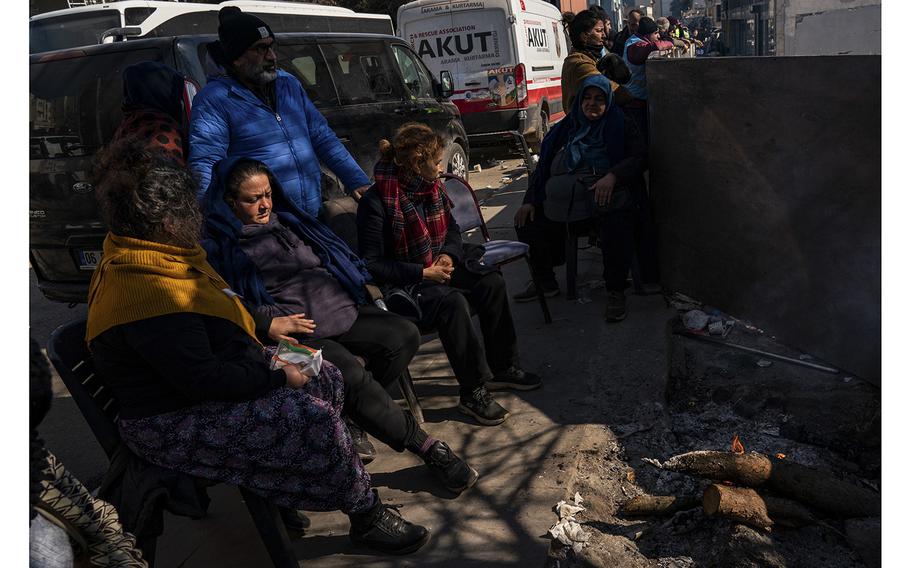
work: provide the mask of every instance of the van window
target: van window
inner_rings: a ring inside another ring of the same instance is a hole
[[[31,64],[30,69],[30,107],[29,122],[31,159],[71,157],[92,154],[101,146],[109,142],[122,117],[121,104],[123,93],[121,74],[124,67],[143,61],[162,61],[162,53],[156,49],[145,49]]]
[[[74,47],[98,44],[104,31],[113,28],[121,27],[120,13],[115,10],[109,11],[71,14],[50,18],[29,21],[29,53],[37,53]]]
[[[280,46],[278,64],[280,68],[295,76],[302,84],[308,96],[317,108],[321,108],[329,106],[336,106],[338,102],[330,71],[317,45],[313,44],[306,44],[290,45],[284,42]]]
[[[358,104],[402,100],[400,89],[396,88],[397,76],[394,69],[394,65],[384,43],[376,42],[334,43],[322,45],[324,55],[335,82],[342,104]]]
[[[392,49],[406,86],[410,95],[419,98],[433,98],[432,80],[425,68],[413,53],[405,47],[398,45],[393,45]]]

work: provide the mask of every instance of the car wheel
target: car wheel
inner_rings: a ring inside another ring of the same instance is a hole
[[[467,180],[468,178],[468,163],[466,153],[460,144],[453,142],[450,147],[446,161],[446,171]]]

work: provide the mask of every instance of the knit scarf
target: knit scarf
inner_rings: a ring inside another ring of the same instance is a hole
[[[202,247],[185,248],[121,236],[109,232],[103,244],[103,257],[92,277],[88,297],[89,305],[86,336],[87,342],[114,326],[173,313],[189,312],[218,317],[234,322],[256,341],[254,320],[227,284],[208,263]]]
[[[419,263],[428,268],[442,249],[448,227],[451,203],[440,187],[441,182],[437,179],[429,180],[406,168],[395,165],[392,161],[382,160],[375,166],[374,177],[378,191],[386,212],[392,223],[392,232],[396,259],[401,261]],[[415,204],[423,204],[426,221],[419,215]]]

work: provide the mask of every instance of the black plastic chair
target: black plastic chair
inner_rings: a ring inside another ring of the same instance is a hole
[[[48,347],[48,356],[105,453],[111,459],[121,442],[117,424],[119,403],[101,376],[96,373],[92,359],[85,342],[86,320],[78,320],[60,326],[52,333]],[[243,487],[238,488],[275,567],[280,568],[297,568],[299,564],[294,554],[277,506]],[[150,539],[140,544],[144,555],[150,566],[154,566],[156,539]],[[199,479],[199,484],[212,485],[212,481]]]
[[[491,240],[474,191],[466,180],[453,174],[443,174],[445,192],[453,203],[452,215],[463,233],[479,227],[484,240],[485,252],[483,258],[485,264],[500,267],[523,258],[527,263],[537,292],[537,296],[547,325],[552,322],[551,316],[545,296],[530,264],[529,245],[520,241],[504,240]]]

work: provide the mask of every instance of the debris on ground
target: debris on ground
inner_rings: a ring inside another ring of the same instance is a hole
[[[547,530],[551,537],[557,540],[565,546],[570,546],[577,553],[581,551],[585,544],[589,540],[589,536],[584,530],[579,522],[575,519],[575,515],[586,510],[582,504],[583,500],[579,493],[576,492],[572,503],[568,503],[564,500],[560,500],[555,507],[555,511],[559,517],[559,521]]]

